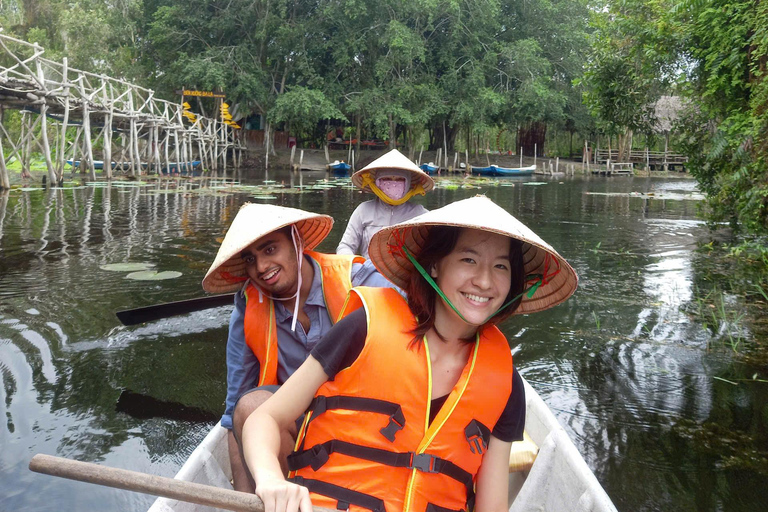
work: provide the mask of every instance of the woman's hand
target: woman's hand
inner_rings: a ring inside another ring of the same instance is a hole
[[[307,488],[278,478],[263,480],[256,487],[256,494],[261,498],[264,503],[264,512],[312,512],[313,508],[309,496],[309,492]]]

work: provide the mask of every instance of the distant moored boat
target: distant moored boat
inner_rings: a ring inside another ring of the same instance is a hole
[[[507,168],[494,165],[486,167],[477,167],[471,166],[471,173],[476,175],[497,177],[504,176],[528,176],[533,174],[537,166],[534,165],[526,167],[512,168]]]

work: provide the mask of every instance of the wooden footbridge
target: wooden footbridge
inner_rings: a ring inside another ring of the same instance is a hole
[[[227,172],[227,165],[239,167],[245,147],[233,129],[225,121],[197,116],[194,122],[189,122],[182,105],[156,98],[153,91],[125,81],[68,67],[66,57],[60,63],[46,59],[41,46],[0,34],[0,157],[0,189],[11,187],[7,165],[12,161],[20,161],[23,175],[29,176],[32,152],[42,154],[45,160],[48,180],[52,183],[62,183],[65,164],[68,160],[96,180],[96,167],[103,167],[103,177],[111,179],[116,171],[135,177],[143,173],[158,173],[176,170],[191,172],[193,162],[197,161],[214,175]],[[17,137],[12,137],[3,122],[5,109],[15,109],[21,111],[21,128]],[[101,145],[102,159],[97,161],[94,146]]]

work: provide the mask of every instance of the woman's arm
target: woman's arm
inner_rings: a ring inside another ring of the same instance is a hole
[[[509,456],[510,454],[511,442],[502,441],[491,435],[489,446],[484,456],[478,473],[476,489],[476,503],[475,512],[506,512],[508,508]]]
[[[364,203],[361,203],[353,212],[349,220],[341,240],[336,250],[336,254],[341,254],[354,255],[359,254],[359,251],[364,233],[361,214]]]
[[[256,492],[265,503],[265,512],[294,512],[298,510],[302,512],[312,512],[312,506],[307,489],[286,481],[279,464],[278,457],[280,446],[280,433],[287,428],[307,409],[318,389],[328,378],[320,363],[310,355],[294,374],[267,401],[248,417],[243,428],[243,448],[246,462],[256,482]]]

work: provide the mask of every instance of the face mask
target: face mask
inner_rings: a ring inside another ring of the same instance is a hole
[[[375,184],[384,194],[393,200],[396,201],[400,199],[406,194],[410,187],[410,174],[406,172],[389,171],[384,173],[377,173]]]

